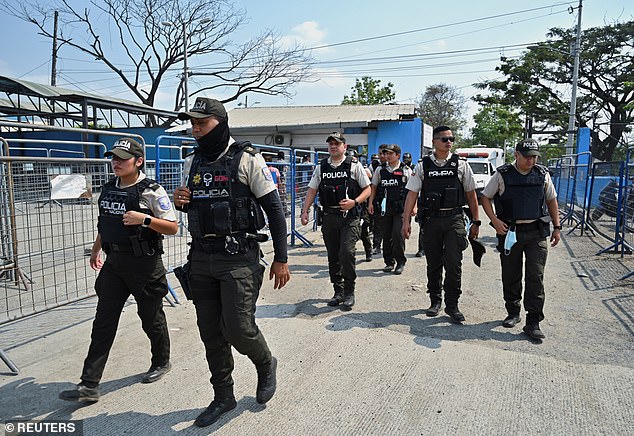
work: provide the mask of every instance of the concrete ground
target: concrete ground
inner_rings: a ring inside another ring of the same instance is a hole
[[[255,402],[256,371],[247,358],[236,353],[235,391],[239,406],[214,425],[200,430],[191,423],[211,400],[212,391],[202,345],[197,332],[193,305],[186,301],[174,308],[165,306],[171,335],[173,371],[153,385],[139,383],[149,364],[149,347],[131,300],[124,313],[101,387],[102,399],[94,405],[80,407],[57,399],[58,392],[77,383],[88,344],[96,299],[92,298],[0,326],[0,345],[20,369],[19,375],[11,375],[0,362],[0,420],[83,420],[85,435],[251,434],[264,435],[396,434],[473,435],[545,434],[634,435],[634,278],[617,280],[634,268],[633,256],[594,255],[607,241],[574,232],[550,251],[546,274],[546,319],[541,326],[547,338],[539,344],[529,341],[519,325],[510,330],[500,326],[505,313],[502,299],[499,260],[491,227],[483,225],[481,239],[488,249],[480,269],[473,264],[470,248],[465,253],[461,307],[467,321],[462,325],[451,324],[445,313],[431,319],[421,310],[428,306],[424,259],[415,258],[416,240],[407,242],[408,263],[402,276],[382,273],[383,262],[378,256],[366,264],[359,249],[357,304],[351,313],[325,305],[332,293],[328,278],[325,249],[319,233],[309,233],[315,247],[290,249],[291,282],[282,290],[273,290],[270,280],[264,283],[257,312],[258,323],[279,361],[277,395],[264,407]]]

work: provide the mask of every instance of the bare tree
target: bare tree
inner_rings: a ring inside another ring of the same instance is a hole
[[[312,59],[301,46],[281,47],[279,34],[267,29],[259,36],[241,44],[231,41],[231,35],[246,23],[246,12],[229,0],[92,0],[87,8],[81,9],[71,5],[69,0],[59,0],[55,2],[0,0],[0,9],[37,27],[40,35],[52,39],[54,35],[51,23],[55,9],[59,12],[61,32],[57,37],[60,44],[65,44],[100,62],[113,71],[142,103],[153,106],[161,81],[187,57],[201,56],[209,66],[188,71],[188,76],[201,76],[200,89],[189,93],[193,95],[208,90],[220,90],[227,96],[222,102],[235,101],[240,95],[248,92],[272,95],[292,96],[292,86],[309,78]],[[183,108],[183,82],[182,78],[176,93],[174,111]]]
[[[465,113],[466,109],[466,99],[457,88],[451,86],[443,83],[428,86],[415,102],[417,105],[421,118],[428,124],[432,126],[446,125],[452,128],[455,134],[466,125]]]

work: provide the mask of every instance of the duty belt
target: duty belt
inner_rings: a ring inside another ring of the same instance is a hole
[[[462,214],[463,210],[461,206],[456,208],[443,210],[431,210],[429,211],[424,214],[433,217],[446,217],[458,215],[458,214]]]
[[[111,252],[133,252],[133,249],[131,245],[126,245],[111,243],[104,243],[104,249]]]
[[[232,255],[245,252],[250,249],[257,247],[257,242],[264,242],[268,239],[268,235],[257,233],[247,233],[239,232],[231,235],[222,236],[218,235],[209,235],[203,238],[196,238],[192,240],[192,247],[197,250],[200,250],[206,253],[212,253],[225,252]]]
[[[536,221],[529,223],[521,223],[515,224],[515,228],[516,232],[525,232],[537,230],[539,230],[547,223],[543,223],[543,225],[541,220],[536,220]]]

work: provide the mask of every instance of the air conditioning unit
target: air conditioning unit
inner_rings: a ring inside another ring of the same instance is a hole
[[[290,134],[283,134],[275,133],[273,136],[273,144],[271,145],[289,147],[291,144],[291,138]]]

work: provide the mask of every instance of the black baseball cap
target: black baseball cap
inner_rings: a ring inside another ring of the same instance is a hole
[[[192,118],[200,119],[209,117],[213,115],[222,118],[227,118],[227,113],[225,107],[220,101],[210,98],[202,97],[198,97],[190,111],[178,113],[178,118],[181,120],[188,120]]]
[[[481,266],[481,261],[483,256],[486,252],[486,248],[485,247],[481,242],[474,239],[469,239],[473,254],[473,260],[475,264],[479,267]]]
[[[339,143],[346,143],[345,137],[339,132],[333,132],[327,137],[326,142],[327,144],[330,140],[334,140]]]
[[[531,138],[520,141],[516,146],[516,151],[520,152],[524,157],[535,156],[541,156],[539,149],[539,145],[537,141]]]
[[[129,159],[135,157],[144,157],[144,149],[142,145],[134,139],[125,137],[127,138],[122,138],[116,141],[113,146],[113,149],[104,153],[104,157],[116,156],[122,159]]]
[[[385,144],[385,146],[381,149],[383,150],[387,150],[395,152],[396,154],[400,154],[401,152],[401,147],[396,144]]]

